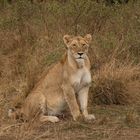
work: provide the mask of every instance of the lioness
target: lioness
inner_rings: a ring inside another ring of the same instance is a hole
[[[49,69],[48,73],[42,78],[32,91],[27,97],[21,109],[15,111],[10,109],[9,112],[9,116],[15,116],[19,114],[19,113],[24,115],[25,117],[29,119],[34,117],[38,111],[39,113],[39,117],[40,121],[44,121],[57,122],[59,121],[58,115],[68,106],[72,115],[73,119],[73,120],[77,120],[81,112],[85,119],[86,120],[91,120],[95,119],[94,115],[90,114],[88,114],[87,108],[88,96],[89,86],[91,82],[90,63],[88,56],[87,57],[88,49],[89,45],[92,39],[91,35],[87,34],[85,37],[77,36],[64,35],[63,39],[67,50],[63,57],[59,62]]]

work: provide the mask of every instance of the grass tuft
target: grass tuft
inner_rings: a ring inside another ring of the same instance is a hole
[[[131,63],[126,65],[112,61],[110,62],[105,64],[94,74],[93,79],[93,84],[92,88],[93,96],[92,100],[96,103],[99,104],[108,104],[106,105],[115,104],[119,105],[117,104],[124,105],[130,103],[134,103],[140,99],[139,96],[140,92],[139,87],[140,83],[139,79],[140,71],[140,66],[131,64]]]

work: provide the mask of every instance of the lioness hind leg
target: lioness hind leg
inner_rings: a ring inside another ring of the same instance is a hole
[[[59,118],[55,116],[49,116],[41,115],[40,118],[40,122],[50,122],[54,123],[59,122]]]
[[[47,112],[46,101],[44,97],[43,97],[41,101],[43,101],[39,104],[41,105],[40,108],[42,113],[40,115],[40,119],[39,117],[40,122],[50,122],[54,123],[59,122],[59,118],[55,116],[49,115],[45,115]]]

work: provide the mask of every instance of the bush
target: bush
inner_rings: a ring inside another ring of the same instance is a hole
[[[94,74],[93,79],[93,84],[92,88],[93,96],[92,98],[93,102],[97,103],[98,104],[108,104],[106,105],[115,104],[120,104],[122,105],[130,103],[136,103],[136,99],[138,102],[140,95],[140,86],[139,88],[140,82],[140,66],[131,64],[126,65],[112,61],[110,62],[105,64]]]

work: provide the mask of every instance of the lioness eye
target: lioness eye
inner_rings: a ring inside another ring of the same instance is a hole
[[[86,45],[87,44],[82,44],[82,47],[85,47]]]
[[[72,47],[73,49],[76,48],[76,44],[72,44]]]
[[[85,49],[87,49],[87,45],[86,44],[82,44],[82,47]]]

